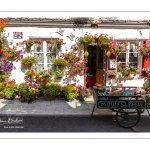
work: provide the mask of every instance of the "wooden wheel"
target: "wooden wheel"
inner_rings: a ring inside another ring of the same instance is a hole
[[[116,116],[116,120],[118,124],[122,127],[127,128],[133,127],[133,126],[137,125],[140,119],[140,113],[138,109],[132,109],[134,108],[130,109],[132,108],[129,109],[125,108],[121,108],[117,111]]]

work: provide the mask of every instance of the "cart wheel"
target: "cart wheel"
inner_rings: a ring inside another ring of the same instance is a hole
[[[121,127],[128,128],[135,126],[137,123],[138,125],[138,123],[140,119],[140,111],[139,113],[138,109],[131,109],[121,108],[117,111],[116,116],[116,120],[117,122]]]

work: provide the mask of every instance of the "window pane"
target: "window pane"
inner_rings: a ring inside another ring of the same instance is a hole
[[[135,63],[136,62],[137,64],[138,60],[138,56],[137,53],[129,53],[129,62],[134,62]]]
[[[117,58],[117,62],[126,62],[126,53],[120,53]]]

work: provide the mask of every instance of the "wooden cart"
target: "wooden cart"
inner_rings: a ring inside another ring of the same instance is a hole
[[[136,87],[130,87],[126,86],[122,87],[115,86],[111,87],[112,88],[121,88],[123,93],[122,95],[118,95],[110,96],[106,94],[107,92],[106,88],[110,88],[109,86],[103,86],[102,89],[99,89],[94,87],[93,90],[94,106],[91,114],[91,118],[93,115],[93,111],[94,113],[95,108],[100,109],[109,109],[115,112],[116,112],[116,120],[118,124],[122,127],[128,128],[137,125],[140,120],[140,115],[145,109],[147,110],[149,115],[150,115],[148,110],[150,102],[149,99],[144,100],[143,96],[139,95],[135,95],[135,91],[131,90],[129,91],[126,89],[131,88],[138,88]]]

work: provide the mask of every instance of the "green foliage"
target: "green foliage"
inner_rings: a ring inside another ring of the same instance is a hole
[[[142,85],[150,91],[150,82],[148,81],[147,81]]]
[[[51,98],[53,98],[59,94],[60,90],[60,85],[54,82],[48,82],[45,87],[43,91],[43,93]]]
[[[66,66],[67,65],[67,61],[65,59],[61,58],[55,58],[53,62],[54,65],[57,66]]]
[[[30,46],[34,45],[34,41],[30,38],[30,39],[26,41],[26,45],[29,46]]]
[[[0,91],[0,97],[3,97],[4,95],[3,91]]]
[[[8,99],[12,98],[13,100],[13,94],[14,96],[15,92],[14,90],[7,87],[3,90],[4,94],[3,96],[7,99]]]
[[[20,96],[20,100],[23,102],[29,102],[35,99],[36,91],[34,88],[31,88],[33,87],[26,83],[21,83],[18,89]]]
[[[37,62],[37,61],[35,57],[36,56],[29,56],[25,57],[21,59],[21,63],[25,65],[29,65]]]
[[[64,71],[62,70],[59,70],[55,71],[55,76],[58,77],[63,77],[64,75]]]
[[[79,94],[76,89],[75,89],[73,85],[69,84],[65,86],[63,86],[62,92],[63,92],[67,99],[71,99],[76,98],[80,95]]]

